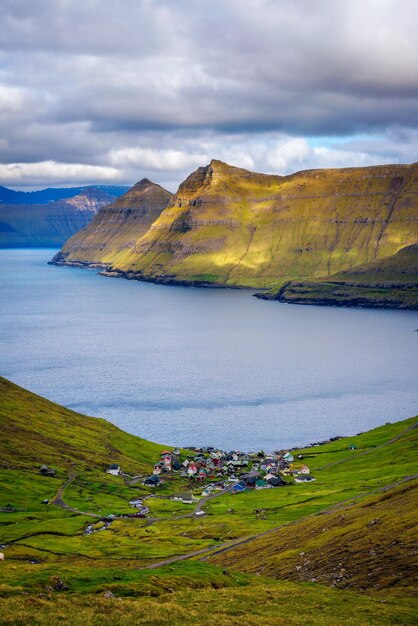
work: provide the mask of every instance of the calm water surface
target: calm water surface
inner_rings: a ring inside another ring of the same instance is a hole
[[[414,312],[341,309],[290,305],[257,301],[248,291],[192,289],[160,286],[98,276],[94,271],[47,266],[54,250],[0,250],[0,354],[1,374],[17,383],[77,411],[106,418],[131,433],[171,445],[209,445],[247,449],[287,447],[340,434],[352,434],[417,413],[418,315]]]

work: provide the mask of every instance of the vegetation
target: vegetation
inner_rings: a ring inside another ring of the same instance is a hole
[[[350,270],[337,273],[330,277],[315,282],[309,281],[291,281],[282,286],[264,294],[256,294],[261,298],[278,300],[289,303],[364,306],[385,306],[391,308],[403,308],[418,309],[418,243],[402,249],[393,256],[355,267]]]
[[[78,232],[66,242],[59,254],[53,260],[58,263],[82,265],[97,264],[107,267],[111,264],[116,264],[124,258],[126,254],[147,231],[167,205],[172,196],[170,192],[146,179],[142,179],[127,192],[99,213],[88,227]]]
[[[194,172],[183,182],[167,207],[169,192],[156,213],[154,200],[135,208],[135,198],[132,196],[131,215],[123,216],[117,212],[118,202],[101,213],[90,228],[68,242],[58,260],[66,262],[98,262],[110,267],[111,272],[128,277],[171,283],[200,284],[217,284],[246,287],[276,287],[291,279],[315,279],[392,255],[402,248],[417,241],[418,233],[414,219],[418,166],[382,166],[378,167],[306,171],[287,176],[257,174],[213,160],[209,165]]]
[[[177,475],[166,476],[164,485],[155,490],[130,477],[148,475],[164,447],[125,433],[103,420],[79,415],[0,379],[0,439],[2,454],[0,469],[0,543],[6,559],[1,562],[0,622],[6,624],[55,624],[62,618],[73,624],[171,624],[244,623],[261,624],[273,623],[336,624],[413,624],[417,608],[410,594],[416,554],[411,551],[412,525],[416,513],[412,507],[417,481],[411,478],[416,467],[417,438],[416,419],[389,424],[363,434],[299,451],[317,481],[310,483],[232,495],[220,492],[202,505],[206,515],[196,518],[193,506],[169,500],[171,493],[188,490],[199,496],[202,488]],[[147,497],[148,518],[132,518],[129,499]],[[110,463],[119,463],[130,476],[111,476],[104,471]],[[42,463],[56,470],[55,477],[40,474]],[[341,579],[332,578],[335,564],[346,571]],[[367,588],[368,595],[359,595],[358,590]],[[370,566],[371,550],[377,552]],[[329,589],[334,584],[348,589]],[[263,531],[270,534],[252,539]]]

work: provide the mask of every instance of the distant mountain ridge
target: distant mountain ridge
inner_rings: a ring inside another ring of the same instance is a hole
[[[81,194],[90,190],[99,190],[111,196],[117,197],[129,190],[129,186],[89,185],[91,186],[84,186],[64,188],[48,188],[37,191],[16,191],[0,185],[0,204],[26,204],[44,204],[76,196]]]
[[[0,247],[57,247],[61,245],[76,232],[87,225],[93,218],[99,209],[115,200],[115,196],[110,195],[102,189],[93,187],[88,187],[75,196],[42,204],[0,204]]]

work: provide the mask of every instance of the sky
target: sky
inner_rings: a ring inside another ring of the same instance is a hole
[[[418,160],[418,0],[35,0],[2,0],[0,16],[0,185],[21,189],[91,184],[132,184],[145,176],[173,191],[190,172],[216,158],[254,171],[281,174],[312,168],[360,166],[388,163],[410,163]]]

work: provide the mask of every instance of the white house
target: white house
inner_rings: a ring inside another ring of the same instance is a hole
[[[115,464],[111,464],[108,469],[107,472],[108,473],[116,476],[121,474],[121,468],[119,465]]]

